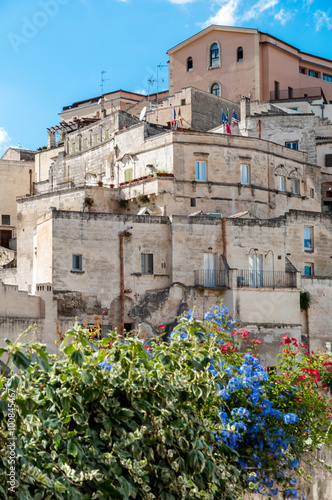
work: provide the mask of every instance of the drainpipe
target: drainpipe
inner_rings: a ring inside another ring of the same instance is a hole
[[[124,325],[124,303],[125,295],[124,280],[124,252],[123,241],[124,237],[128,237],[132,234],[127,231],[122,231],[124,232],[119,233],[119,247],[120,269],[120,302],[121,306],[120,317],[120,333],[123,333]]]
[[[260,140],[261,138],[261,120],[258,120],[258,136]]]
[[[223,253],[227,261],[227,242],[226,225],[226,219],[224,216],[222,219],[222,231],[223,249]]]
[[[32,169],[29,169],[30,183],[30,195],[33,195],[33,190],[32,175]]]

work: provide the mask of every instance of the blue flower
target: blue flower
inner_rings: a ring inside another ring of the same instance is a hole
[[[102,361],[104,362],[100,362],[99,365],[101,368],[107,370],[105,371],[110,371],[112,367],[112,364],[107,362],[108,361]]]
[[[289,414],[284,414],[282,417],[284,421],[287,424],[292,423],[296,423],[300,420],[299,419],[296,415],[292,413],[287,413]]]

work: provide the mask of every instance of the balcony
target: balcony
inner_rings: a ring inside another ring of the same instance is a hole
[[[194,270],[194,279],[195,287],[200,288],[213,288],[224,289],[229,287],[229,282],[228,271],[224,270]]]
[[[285,90],[280,90],[270,91],[270,101],[288,100],[299,99],[304,99],[314,97],[323,97],[325,103],[327,102],[323,91],[321,87],[312,87],[310,88],[303,88],[297,89],[289,88]]]
[[[255,288],[297,288],[296,277],[296,272],[267,271],[237,270],[237,287],[240,288],[248,287]]]

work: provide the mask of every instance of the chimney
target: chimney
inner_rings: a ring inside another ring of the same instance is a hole
[[[251,101],[249,97],[243,97],[241,98],[240,109],[240,114],[241,122],[250,116],[250,105]]]

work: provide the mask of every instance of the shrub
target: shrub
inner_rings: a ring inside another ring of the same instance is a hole
[[[274,495],[280,487],[287,499],[297,496],[295,473],[304,473],[299,464],[303,453],[330,439],[330,404],[321,391],[332,365],[325,354],[315,357],[305,355],[303,344],[284,336],[284,351],[292,347],[291,354],[283,352],[277,372],[268,375],[256,353],[259,341],[253,341],[246,354],[240,353],[237,338],[248,339],[248,331],[233,332],[233,321],[224,307],[215,306],[206,316],[204,324],[196,321],[191,311],[182,316],[168,343],[156,340],[148,347],[137,331],[123,336],[113,332],[100,341],[93,339],[88,331],[77,324],[66,335],[60,347],[60,356],[48,354],[45,346],[38,343],[12,344],[9,340],[0,353],[9,355],[7,365],[15,366],[21,372],[0,380],[0,447],[5,450],[0,459],[0,493],[4,499],[9,497],[9,467],[14,466],[16,474],[15,494],[19,499],[160,499],[167,500],[190,499],[238,499],[249,490]],[[16,416],[16,456],[13,465],[10,445],[13,430],[9,423],[14,408]]]

